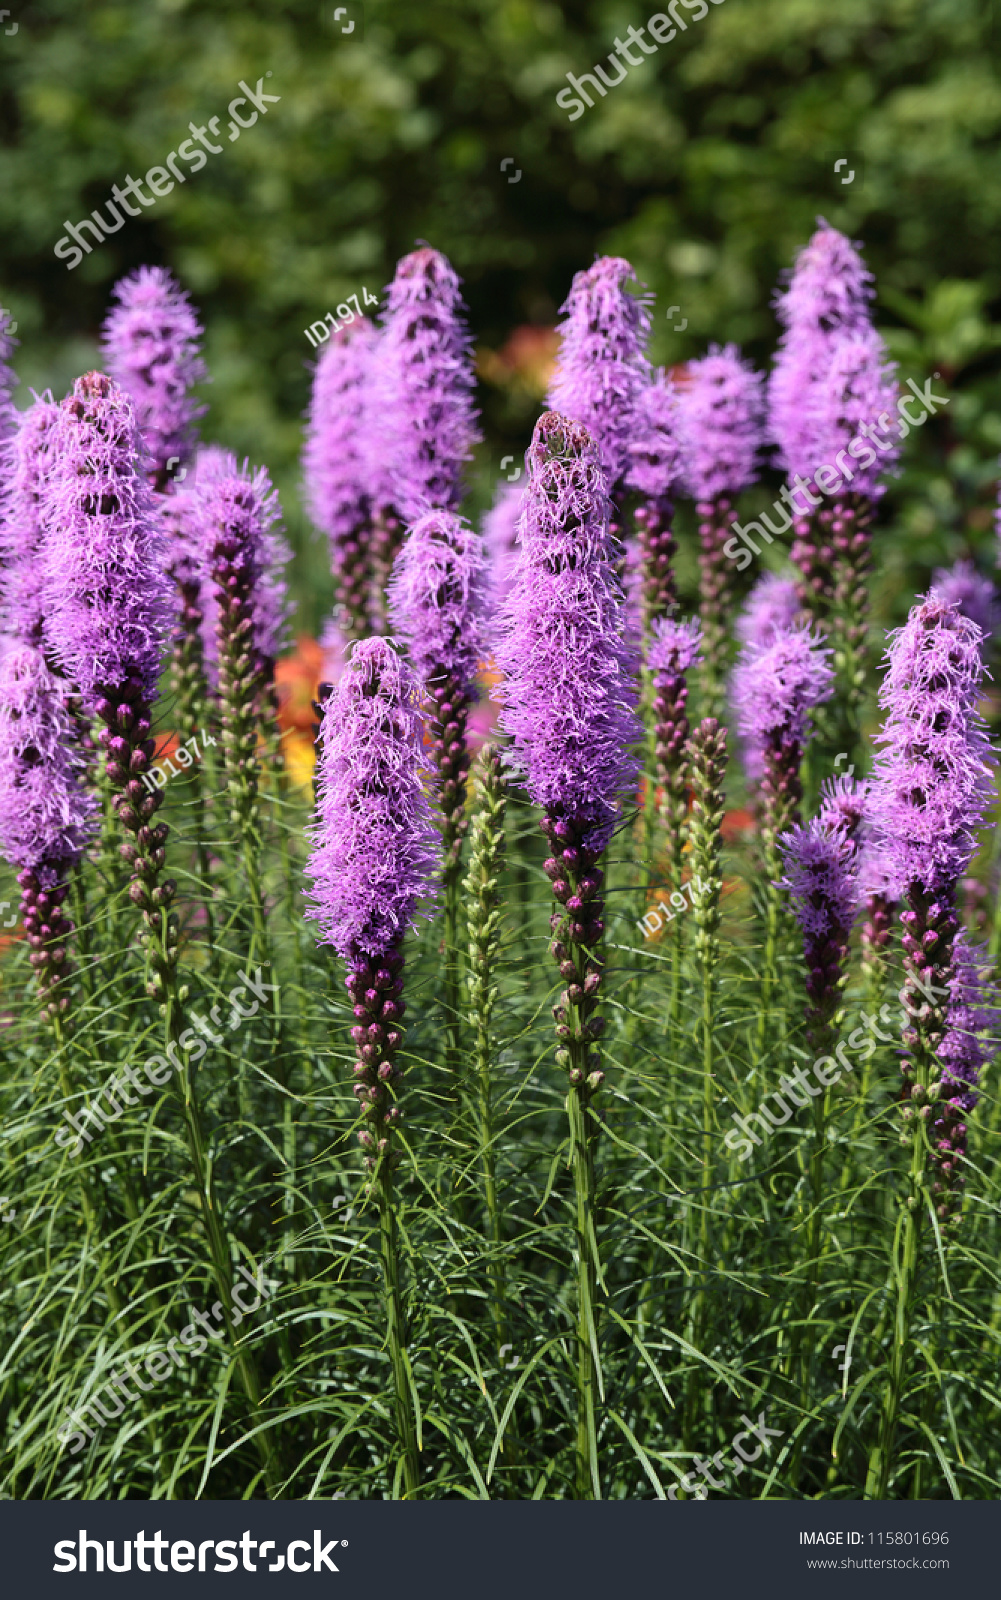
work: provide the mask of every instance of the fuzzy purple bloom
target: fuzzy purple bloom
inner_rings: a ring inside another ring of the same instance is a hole
[[[948,603],[953,604],[980,629],[985,637],[985,643],[993,637],[1001,620],[1001,607],[995,587],[991,580],[977,571],[972,560],[959,560],[950,568],[939,568],[934,571],[931,591]]]
[[[818,218],[818,229],[799,254],[793,269],[785,274],[790,280],[787,289],[776,296],[775,306],[777,318],[787,330],[810,330],[826,334],[857,331],[869,322],[869,306],[874,296],[873,275],[866,267],[858,247],[822,218]]]
[[[489,610],[492,616],[497,612],[509,590],[512,572],[517,553],[517,527],[524,499],[524,486],[520,481],[512,483],[503,478],[497,487],[493,504],[483,517],[482,531],[488,566],[490,595]]]
[[[977,1091],[984,1068],[997,1054],[999,1042],[996,1036],[999,1008],[993,976],[993,965],[986,949],[971,945],[966,930],[959,930],[953,946],[953,974],[946,1016],[947,1031],[937,1053],[944,1065],[943,1086],[951,1104],[965,1111],[973,1110],[979,1098]],[[995,1035],[985,1039],[984,1034]]]
[[[51,463],[49,453],[51,431],[60,411],[48,392],[20,416],[16,430],[6,449],[7,470],[0,507],[0,556],[3,568],[3,631],[23,643],[41,647],[44,641],[46,608],[43,599],[43,532],[41,507]]]
[[[251,469],[248,461],[240,465],[235,456],[215,447],[199,452],[192,493],[190,516],[203,576],[203,637],[206,665],[213,682],[218,670],[219,596],[235,577],[249,597],[253,625],[250,643],[260,671],[267,678],[287,641],[290,610],[283,570],[292,553],[277,527],[281,519],[281,507],[266,468]]]
[[[51,885],[77,860],[94,830],[97,802],[82,789],[73,723],[64,703],[66,687],[47,667],[41,652],[19,644],[0,663],[0,843],[5,857],[13,866],[31,871]]]
[[[821,785],[818,818],[822,824],[847,838],[861,855],[865,843],[868,795],[868,783],[849,775],[843,774],[826,779]]]
[[[307,916],[319,922],[321,943],[331,944],[346,961],[357,962],[393,951],[408,927],[414,927],[419,902],[430,894],[433,875],[440,861],[440,847],[425,786],[433,771],[423,746],[423,726],[419,709],[420,687],[412,671],[386,639],[374,638],[356,644],[337,688],[326,701],[321,732],[317,821],[310,834],[313,847],[305,873],[313,882]]]
[[[475,676],[483,656],[484,580],[484,554],[479,536],[457,514],[433,510],[414,523],[398,556],[389,588],[390,615],[396,635],[407,642],[409,658],[420,680],[426,684],[445,672],[464,695],[475,694]]]
[[[801,609],[795,580],[771,573],[764,573],[757,580],[747,596],[742,613],[735,619],[734,630],[739,641],[744,645],[763,647],[770,643],[776,632],[787,630],[795,621]]]
[[[58,666],[78,687],[87,704],[131,681],[137,698],[148,704],[155,698],[163,648],[172,621],[173,601],[163,569],[163,549],[150,489],[144,476],[142,443],[133,402],[125,391],[100,372],[78,378],[46,435],[48,460],[39,513],[45,528],[42,589],[47,640]]]
[[[697,501],[709,502],[723,495],[730,497],[739,493],[756,479],[759,454],[763,438],[763,377],[741,358],[737,344],[711,345],[707,356],[688,364],[685,382],[678,388],[677,431],[682,457],[685,492]]]
[[[627,295],[624,285],[636,278],[631,264],[623,258],[598,256],[591,267],[576,274],[561,313],[563,321],[557,325],[562,344],[546,403],[553,412],[561,413],[584,425],[596,442],[611,495],[617,494],[631,465],[630,446],[635,437],[636,412],[640,397],[650,382],[650,365],[644,350],[649,335],[651,295]]]
[[[657,369],[651,382],[644,387],[637,396],[630,435],[626,446],[629,458],[627,485],[648,499],[657,500],[670,497],[682,472],[682,456],[678,433],[679,390],[666,369]]]
[[[192,386],[208,377],[198,349],[202,330],[187,295],[165,267],[142,267],[117,283],[112,292],[118,304],[111,309],[104,324],[102,348],[109,374],[132,395],[157,488],[163,490],[168,480],[168,462],[175,458],[182,466],[190,459],[195,443],[194,423],[208,408],[195,402],[190,393]]]
[[[974,830],[983,818],[993,786],[990,775],[993,758],[977,705],[984,670],[981,657],[982,633],[957,607],[932,592],[913,607],[906,624],[891,636],[879,698],[887,718],[875,741],[881,748],[875,760],[872,787],[872,817],[877,840],[899,898],[914,884],[927,893],[952,892],[956,882],[967,870],[976,845]]]
[[[661,618],[654,621],[651,628],[651,639],[647,650],[646,665],[657,688],[662,687],[669,681],[686,673],[699,662],[702,639],[701,625],[696,618],[686,622]]]
[[[731,695],[739,734],[753,748],[762,749],[778,740],[787,739],[801,746],[807,736],[809,711],[832,696],[834,675],[830,662],[831,651],[822,645],[821,637],[804,624],[794,624],[784,628],[775,628],[770,639],[760,644],[748,643],[743,647],[732,676]]]
[[[388,291],[375,377],[372,450],[389,462],[389,478],[379,497],[385,506],[392,505],[408,524],[431,508],[456,510],[462,497],[462,469],[479,437],[472,397],[475,381],[459,278],[444,255],[425,245],[402,258]]]
[[[804,397],[804,425],[809,435],[813,474],[824,464],[836,468],[836,457],[858,437],[864,440],[862,452],[851,458],[851,470],[842,475],[851,481],[851,492],[876,499],[886,491],[880,477],[893,469],[900,455],[900,441],[891,419],[895,419],[898,390],[894,375],[896,363],[887,362],[885,343],[875,329],[867,326],[852,333],[835,335],[823,371]],[[889,431],[885,436],[877,426],[881,418]]]
[[[599,853],[611,838],[621,793],[635,784],[639,767],[629,748],[642,733],[637,714],[636,658],[624,640],[623,595],[614,571],[615,549],[609,526],[609,501],[596,447],[584,426],[551,412],[539,418],[527,457],[529,476],[520,535],[520,550],[503,616],[503,635],[495,655],[504,677],[496,693],[503,707],[501,722],[514,742],[514,758],[532,797],[551,818],[566,819],[590,852]]]
[[[778,840],[786,871],[780,885],[789,891],[795,915],[802,929],[810,979],[807,989],[815,1006],[836,976],[844,956],[859,902],[857,845],[839,825],[820,816],[782,834]]]
[[[365,443],[369,427],[370,389],[379,336],[371,323],[362,318],[333,336],[321,353],[315,369],[302,464],[306,504],[312,521],[328,536],[338,601],[344,609],[344,623],[357,638],[367,634],[371,559],[367,534],[371,505],[370,459]]]

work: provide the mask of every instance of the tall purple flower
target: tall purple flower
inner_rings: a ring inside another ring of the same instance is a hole
[[[734,633],[742,645],[766,646],[777,632],[788,629],[798,618],[800,607],[796,584],[792,579],[771,573],[764,573],[756,581],[748,595],[741,613],[734,620]]]
[[[475,381],[459,277],[443,254],[424,245],[401,259],[388,290],[376,367],[369,453],[387,465],[373,484],[377,516],[373,557],[377,590],[386,586],[405,526],[430,509],[457,510],[463,494],[462,471],[479,437],[472,397]]]
[[[234,456],[215,457],[196,479],[194,514],[200,540],[202,570],[209,582],[215,622],[215,657],[221,713],[223,758],[231,806],[230,817],[241,833],[255,918],[260,914],[260,893],[255,854],[259,841],[257,732],[265,719],[262,703],[271,681],[275,659],[282,642],[286,611],[279,561],[285,544],[275,529],[282,512],[266,469],[239,466]]]
[[[488,566],[490,595],[488,608],[492,618],[502,604],[508,592],[517,551],[517,526],[523,502],[524,488],[520,482],[512,483],[503,478],[497,487],[493,504],[483,517],[482,531]]]
[[[109,374],[133,396],[156,490],[164,491],[174,470],[168,463],[183,466],[190,460],[195,444],[194,422],[208,409],[192,398],[191,387],[208,376],[199,352],[202,329],[185,292],[165,267],[143,267],[116,283],[112,297],[118,302],[110,311],[104,324],[102,348]]]
[[[39,514],[44,527],[43,584],[47,646],[60,669],[104,724],[98,736],[106,754],[106,770],[122,825],[136,840],[121,847],[134,872],[129,895],[143,913],[150,939],[150,994],[161,1000],[176,981],[178,918],[169,909],[177,888],[173,880],[159,881],[168,829],[151,823],[163,794],[149,792],[140,780],[152,761],[151,714],[165,641],[172,618],[170,589],[163,571],[163,554],[133,401],[110,378],[95,372],[80,377],[62,404],[48,434],[48,461]]]
[[[520,550],[504,615],[505,630],[495,656],[503,677],[496,693],[502,704],[501,723],[513,740],[513,766],[522,773],[532,800],[544,810],[542,822],[552,853],[545,866],[561,909],[553,916],[554,955],[570,985],[559,1009],[558,1034],[568,1047],[559,1057],[570,1070],[571,1085],[586,1099],[587,1046],[599,1033],[592,1019],[601,972],[596,950],[603,930],[599,858],[614,831],[621,794],[635,784],[639,767],[629,748],[639,736],[635,658],[623,639],[623,596],[616,578],[606,482],[594,443],[584,426],[551,411],[538,419],[527,458],[529,477],[520,534]]]
[[[634,436],[634,417],[641,393],[650,383],[650,365],[645,352],[650,328],[651,296],[626,294],[625,284],[636,279],[631,263],[621,257],[598,257],[590,268],[576,274],[561,313],[559,354],[546,403],[549,408],[584,425],[595,441],[612,500],[618,499],[631,463],[629,446]]]
[[[388,640],[373,638],[355,644],[340,682],[325,703],[320,739],[317,820],[311,832],[312,849],[305,873],[312,883],[308,916],[318,922],[321,942],[332,946],[348,965],[347,985],[354,1005],[356,1024],[351,1033],[358,1050],[355,1090],[370,1125],[359,1137],[367,1150],[380,1150],[397,1115],[392,1091],[400,1075],[392,1061],[402,1041],[403,936],[415,924],[420,903],[429,897],[441,853],[427,790],[434,770],[424,750],[419,681]]]
[[[302,466],[307,507],[314,524],[328,536],[342,630],[348,638],[363,638],[370,632],[371,534],[371,479],[365,437],[369,426],[370,384],[380,337],[371,323],[362,318],[334,335],[324,347],[315,368]]]
[[[466,737],[466,721],[477,696],[475,677],[484,653],[484,556],[480,538],[456,513],[434,511],[417,520],[409,532],[396,563],[389,589],[390,615],[396,635],[406,641],[411,662],[434,707],[431,728],[433,752],[440,779],[440,797],[445,820],[444,843],[446,886],[457,879],[462,841],[466,830],[465,801],[470,758]]]
[[[887,872],[907,907],[902,913],[905,984],[904,1004],[911,1024],[902,1037],[909,1054],[902,1065],[906,1095],[921,1105],[939,1078],[934,1056],[944,1037],[946,1011],[940,995],[950,987],[955,971],[953,951],[959,925],[955,904],[957,884],[967,870],[976,846],[975,830],[983,819],[991,793],[992,752],[977,705],[983,674],[980,630],[954,606],[933,592],[915,604],[904,627],[892,635],[879,699],[887,716],[879,736],[872,786],[872,821]],[[927,998],[938,988],[939,998]]]
[[[959,929],[953,947],[953,969],[945,1020],[946,1031],[936,1054],[943,1067],[939,1099],[934,1105],[929,1132],[937,1178],[931,1183],[939,1215],[944,1219],[960,1202],[965,1176],[961,1166],[967,1151],[967,1119],[978,1103],[983,1072],[998,1052],[997,1027],[999,1007],[992,966],[986,949],[971,945],[965,929]]]
[[[626,483],[644,497],[635,514],[642,565],[642,628],[647,633],[654,618],[667,616],[677,600],[671,563],[676,547],[672,532],[674,489],[681,471],[682,458],[678,435],[678,392],[668,372],[659,368],[652,382],[640,391],[635,408],[632,435],[628,445],[630,462]]]
[[[48,392],[23,413],[6,448],[7,469],[0,506],[0,550],[3,568],[3,631],[23,643],[44,648],[45,624],[42,505],[50,466],[49,448],[51,431],[60,411]]]
[[[645,663],[651,678],[654,697],[656,779],[662,793],[661,814],[668,836],[668,856],[673,890],[680,888],[682,869],[683,830],[688,808],[688,766],[686,750],[690,727],[687,711],[687,673],[699,663],[702,638],[701,626],[697,620],[683,622],[657,617],[653,622]]]
[[[947,602],[957,605],[962,614],[970,619],[983,632],[985,648],[997,630],[1001,616],[1001,607],[995,586],[991,580],[978,572],[971,560],[959,560],[950,568],[938,568],[933,572],[932,591]]]
[[[787,889],[802,933],[809,1005],[807,1024],[812,1044],[819,1049],[825,1046],[827,1031],[838,1006],[849,940],[859,903],[858,848],[856,839],[841,825],[842,815],[836,800],[817,817],[780,835],[778,843],[784,859],[785,873],[780,885]]]
[[[695,500],[699,517],[701,613],[705,640],[704,677],[706,711],[717,717],[722,708],[734,570],[723,552],[736,516],[735,497],[755,479],[763,434],[763,378],[741,359],[737,345],[721,347],[712,344],[708,355],[689,364],[678,398],[677,427],[682,455],[684,488]]]
[[[820,637],[803,624],[794,624],[784,629],[776,627],[765,643],[744,645],[731,679],[731,696],[739,733],[761,769],[762,829],[767,852],[781,832],[798,823],[798,809],[802,796],[800,767],[812,709],[832,697],[834,676],[829,651],[821,645]]]
[[[17,868],[22,897],[21,911],[39,987],[54,1012],[66,1010],[69,998],[59,992],[71,972],[65,943],[74,928],[61,909],[68,892],[67,875],[80,856],[95,826],[96,802],[81,788],[72,720],[64,704],[65,686],[49,670],[40,651],[18,644],[0,661],[0,846],[6,859]]]

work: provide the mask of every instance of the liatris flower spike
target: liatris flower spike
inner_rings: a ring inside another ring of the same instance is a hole
[[[979,573],[971,560],[959,560],[950,568],[938,568],[933,572],[932,591],[946,601],[953,604],[980,629],[984,636],[985,651],[998,628],[1001,617],[1001,606],[994,583],[987,577]]]
[[[187,466],[195,445],[195,422],[208,409],[194,400],[190,389],[208,376],[199,352],[202,330],[187,295],[165,267],[143,267],[116,283],[112,297],[119,303],[110,310],[104,325],[102,347],[109,374],[133,396],[151,467],[153,486],[162,493],[178,469]]]
[[[796,584],[792,579],[771,573],[764,573],[756,581],[734,623],[735,635],[742,645],[766,646],[777,631],[788,629],[798,618],[800,607]]]
[[[630,464],[630,443],[634,436],[635,412],[641,393],[650,383],[650,366],[644,350],[649,336],[651,295],[628,295],[625,284],[636,279],[631,263],[621,257],[598,257],[590,268],[576,274],[561,313],[559,354],[546,403],[551,409],[585,425],[595,442],[613,501],[620,495]]]
[[[10,650],[0,663],[0,846],[6,859],[18,869],[25,929],[40,990],[54,1010],[65,1011],[69,998],[59,993],[71,970],[65,943],[74,928],[61,909],[68,892],[67,877],[95,828],[96,802],[81,788],[72,720],[64,704],[65,685],[50,672],[40,651],[21,645]]]
[[[780,885],[789,891],[792,906],[802,932],[809,1005],[807,1025],[811,1043],[817,1050],[825,1047],[827,1030],[838,1008],[849,939],[859,902],[857,845],[831,814],[822,814],[804,826],[793,828],[780,836],[778,844],[784,858],[785,874]]]
[[[819,636],[800,623],[784,628],[775,628],[766,643],[744,645],[732,676],[731,694],[739,731],[763,770],[761,789],[765,843],[798,821],[797,812],[803,794],[799,771],[809,724],[809,712],[832,695],[834,674],[830,662],[831,651],[823,647]]]
[[[677,600],[671,563],[676,547],[672,534],[673,492],[681,471],[681,450],[677,435],[678,393],[669,375],[662,368],[638,396],[631,439],[628,445],[630,461],[626,482],[644,497],[635,514],[642,564],[642,627],[646,635],[654,618],[667,616]]]
[[[3,571],[3,630],[25,644],[44,647],[45,625],[42,504],[49,466],[49,440],[59,410],[48,392],[21,415],[16,430],[7,447],[7,468],[0,507],[0,548]]]
[[[340,627],[346,638],[363,638],[371,631],[370,606],[371,562],[370,538],[371,489],[364,435],[369,422],[365,414],[378,342],[377,330],[364,318],[337,332],[323,348],[315,368],[303,460],[303,474],[307,506],[313,522],[329,539]]]
[[[937,1053],[943,1068],[939,1098],[934,1105],[929,1130],[936,1176],[931,1186],[939,1216],[944,1220],[960,1210],[965,1175],[962,1169],[967,1147],[967,1120],[977,1104],[984,1071],[998,1052],[997,1028],[999,1005],[990,961],[986,949],[971,945],[965,929],[959,929],[953,947],[953,970],[946,1013],[946,1031]]]
[[[517,552],[516,532],[524,495],[524,486],[520,481],[512,482],[501,480],[496,491],[493,504],[483,517],[482,532],[489,572],[489,599],[488,608],[491,629],[509,590],[513,567]]]
[[[736,516],[735,497],[755,479],[763,434],[763,378],[741,359],[736,344],[721,348],[713,344],[707,356],[688,365],[685,383],[680,387],[678,401],[678,434],[682,453],[684,489],[695,499],[699,518],[701,615],[704,633],[704,695],[708,713],[716,716],[722,707],[732,600],[733,568],[723,552]]]
[[[661,815],[668,834],[668,856],[672,889],[679,890],[681,881],[684,822],[687,814],[688,771],[685,749],[689,734],[687,673],[699,663],[702,634],[698,620],[683,622],[660,618],[654,620],[645,665],[651,676],[654,698],[656,780],[662,791]]]

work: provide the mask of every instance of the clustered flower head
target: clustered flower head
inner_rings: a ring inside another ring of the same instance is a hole
[[[850,775],[841,774],[825,780],[821,786],[819,817],[821,823],[846,837],[861,856],[867,834],[866,824],[867,820],[868,784]]]
[[[27,645],[15,645],[0,662],[0,845],[7,860],[20,869],[29,869],[51,887],[79,857],[93,830],[97,803],[80,785],[81,760],[75,754],[72,720],[63,702],[67,687],[48,668],[40,651]]]
[[[128,701],[150,703],[156,696],[163,646],[171,623],[173,607],[169,587],[162,572],[163,552],[150,490],[145,478],[142,442],[132,398],[110,378],[93,371],[77,379],[46,434],[45,483],[38,513],[44,526],[42,595],[47,643],[59,668],[78,688],[87,705],[106,692],[114,697],[129,683]]]
[[[856,842],[829,811],[782,834],[778,841],[786,872],[779,886],[788,890],[796,917],[801,927],[807,971],[807,992],[811,1007],[813,1028],[826,1023],[835,1009],[840,977],[860,897]]]
[[[952,953],[953,969],[945,1019],[946,1031],[936,1051],[943,1071],[929,1129],[936,1177],[932,1187],[940,1217],[946,1217],[959,1200],[966,1178],[961,1166],[967,1150],[967,1118],[977,1105],[984,1071],[998,1052],[997,1030],[999,1009],[993,977],[993,965],[985,948],[972,946],[965,930],[959,930],[954,941]]]
[[[561,313],[559,355],[546,403],[549,408],[585,425],[595,441],[610,493],[618,491],[631,464],[631,444],[635,437],[636,409],[643,391],[649,387],[650,365],[645,353],[650,326],[650,295],[628,295],[625,284],[636,279],[632,265],[623,258],[598,256],[591,267],[576,274]]]
[[[607,491],[595,444],[584,426],[551,411],[539,418],[527,457],[529,477],[520,532],[520,550],[502,620],[504,632],[495,656],[504,676],[497,692],[503,706],[502,723],[513,740],[513,760],[523,773],[532,799],[549,814],[579,831],[586,850],[600,853],[612,834],[620,794],[635,783],[639,767],[630,749],[642,731],[636,715],[636,660],[623,638],[623,595],[615,575]]]
[[[203,636],[206,662],[213,677],[218,672],[220,611],[236,600],[249,608],[248,644],[257,672],[266,679],[286,641],[289,611],[283,568],[292,555],[278,528],[282,509],[266,468],[240,464],[234,455],[216,448],[199,454],[192,494],[191,518],[205,584]]]
[[[818,229],[801,251],[789,276],[788,288],[777,295],[775,305],[777,318],[787,330],[810,330],[826,334],[857,331],[869,321],[869,306],[875,294],[873,275],[866,267],[858,247],[822,218],[818,218]]]
[[[337,332],[323,348],[315,369],[302,463],[307,508],[315,525],[328,535],[337,594],[356,637],[367,632],[368,589],[371,563],[366,535],[371,505],[369,463],[366,443],[371,379],[378,342],[377,332],[367,319],[360,319]]]
[[[684,485],[688,494],[698,502],[710,502],[721,496],[732,497],[755,481],[763,433],[763,377],[741,358],[738,346],[732,343],[722,347],[712,344],[706,356],[687,365],[686,380],[678,389],[677,430],[682,456]]]
[[[651,501],[669,498],[681,474],[682,456],[678,433],[678,389],[666,369],[657,369],[652,381],[639,391],[636,401],[631,432],[626,446],[629,459],[626,484]]]
[[[932,591],[947,602],[953,604],[980,629],[984,636],[985,646],[997,630],[1001,614],[997,591],[992,581],[978,572],[971,560],[959,560],[950,568],[938,568],[933,572]]]
[[[389,465],[389,477],[382,494],[407,523],[431,508],[457,509],[462,493],[461,470],[478,438],[472,396],[475,381],[459,278],[444,255],[426,245],[401,258],[387,296],[375,384],[373,454],[383,454]]]
[[[198,350],[202,329],[186,294],[165,267],[141,267],[115,285],[112,296],[118,303],[109,313],[103,329],[103,350],[109,374],[132,395],[159,489],[165,487],[169,461],[186,464],[194,448],[196,420],[208,409],[195,401],[190,392],[193,385],[205,379],[207,372]]]
[[[48,392],[22,414],[6,449],[7,472],[0,503],[0,552],[3,569],[3,630],[24,643],[41,646],[44,640],[46,607],[43,601],[43,542],[42,507],[50,464],[49,451],[51,432],[59,411]]]
[[[983,673],[981,630],[958,609],[933,591],[913,606],[906,624],[891,636],[879,698],[887,718],[875,742],[881,747],[875,760],[872,789],[872,819],[885,865],[899,896],[916,884],[926,893],[950,892],[968,867],[975,847],[974,830],[982,821],[991,791],[991,749],[977,705]]]
[[[353,645],[349,663],[325,705],[320,738],[317,821],[311,833],[312,850],[306,871],[312,882],[308,915],[319,923],[321,943],[330,944],[349,964],[393,952],[407,928],[414,926],[418,904],[429,895],[441,852],[427,791],[433,768],[424,751],[419,682],[388,639],[372,638]]]
[[[753,747],[761,748],[780,739],[802,745],[807,735],[809,711],[832,696],[834,672],[830,663],[831,651],[822,645],[822,636],[805,624],[794,623],[784,628],[775,627],[770,638],[759,644],[751,642],[743,647],[732,677],[731,696],[740,735]]]
[[[742,613],[735,619],[734,630],[742,645],[766,646],[777,632],[788,629],[795,622],[800,610],[796,581],[777,574],[764,573],[757,580],[747,596]]]
[[[390,614],[396,635],[407,641],[409,658],[422,684],[446,673],[462,694],[474,693],[476,672],[483,655],[484,555],[480,538],[455,512],[432,511],[415,521],[398,556],[389,590]]]
[[[686,621],[658,618],[651,625],[651,638],[646,657],[646,665],[657,687],[662,688],[698,664],[702,639],[702,628],[697,618]]]
[[[885,343],[873,327],[865,326],[834,338],[821,380],[810,385],[803,397],[803,419],[812,455],[811,475],[824,465],[833,466],[839,453],[860,436],[864,442],[856,454],[845,456],[850,463],[851,492],[876,499],[886,491],[880,477],[893,469],[900,455],[900,441],[895,429],[883,437],[878,427],[881,417],[888,430],[896,409],[897,387],[893,374],[897,365],[887,361]],[[867,451],[870,458],[866,465],[861,459]]]

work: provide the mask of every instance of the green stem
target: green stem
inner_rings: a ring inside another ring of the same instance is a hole
[[[384,1299],[389,1353],[392,1372],[399,1447],[401,1451],[406,1498],[415,1500],[419,1486],[418,1451],[406,1352],[407,1338],[400,1284],[397,1232],[390,1161],[384,1158],[379,1162],[378,1185],[381,1253],[384,1281]]]

